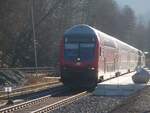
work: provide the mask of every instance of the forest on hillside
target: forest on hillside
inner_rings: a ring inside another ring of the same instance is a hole
[[[1,0],[0,3],[0,67],[30,67],[35,66],[34,49],[34,43],[31,14],[33,8],[33,13],[34,19],[37,53],[37,61],[38,66],[56,66],[58,63],[59,46],[59,42],[62,37],[65,30],[70,27],[77,24],[87,24],[92,26],[129,44],[141,50],[150,52],[150,21],[149,25],[145,26],[142,21],[137,21],[137,17],[136,17],[134,12],[128,5],[123,8],[119,8],[118,4],[113,0]]]

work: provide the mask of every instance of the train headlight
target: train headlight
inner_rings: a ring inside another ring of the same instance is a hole
[[[93,67],[91,67],[91,70],[95,70],[95,68]]]
[[[90,67],[87,69],[91,70],[95,70],[95,68],[94,67]]]

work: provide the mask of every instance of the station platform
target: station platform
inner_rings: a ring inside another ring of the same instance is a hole
[[[147,84],[135,84],[132,79],[132,77],[135,73],[136,72],[131,72],[133,73],[128,74],[112,79],[98,84],[94,91],[93,92],[94,95],[101,96],[128,96],[145,87],[146,85],[150,85],[149,83]]]

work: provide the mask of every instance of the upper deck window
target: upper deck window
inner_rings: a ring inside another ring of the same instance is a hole
[[[66,43],[65,45],[64,52],[65,60],[73,61],[77,59],[78,58],[80,58],[82,62],[83,61],[92,61],[94,59],[94,55],[95,45],[94,43]]]
[[[92,48],[96,45],[93,43],[84,43],[79,45],[81,46],[79,47],[84,48]]]
[[[79,35],[72,35],[74,36],[65,37],[65,43],[84,43],[95,42],[95,38],[94,37],[90,37],[87,35],[88,36],[84,35],[83,36]]]
[[[65,44],[65,49],[78,49],[78,45],[76,44]]]
[[[116,48],[115,42],[113,40],[104,38],[104,46],[115,48]]]

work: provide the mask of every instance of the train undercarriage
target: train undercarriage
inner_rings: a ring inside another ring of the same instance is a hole
[[[64,84],[64,85],[68,86],[72,88],[82,88],[80,89],[85,88],[83,89],[87,88],[85,89],[94,88],[95,88],[97,84],[98,80],[97,73],[96,71],[87,69],[81,70],[65,69],[66,70],[62,70],[61,73],[61,80]]]

